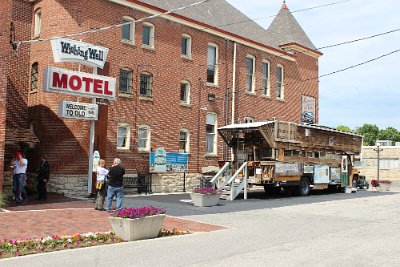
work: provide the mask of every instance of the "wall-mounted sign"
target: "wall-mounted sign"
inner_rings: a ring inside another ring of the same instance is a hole
[[[104,47],[97,46],[87,43],[63,38],[61,39],[57,39],[51,40],[51,44],[53,52],[54,62],[73,62],[90,66],[95,67],[103,68],[106,61],[109,49]]]
[[[116,79],[111,77],[103,76],[80,72],[73,71],[51,67],[47,67],[44,69],[43,84],[43,90],[47,92],[61,93],[92,98],[94,97],[115,100],[116,83]]]
[[[64,100],[60,102],[59,107],[59,117],[70,119],[95,120],[99,119],[98,118],[98,108],[97,104],[82,103],[67,101]]]
[[[163,172],[187,172],[188,170],[188,154],[180,153],[172,153],[166,152],[165,162],[162,154],[157,154],[157,152],[151,152],[150,155],[149,159],[150,167],[150,172],[152,173]],[[160,168],[161,164],[165,166],[165,168],[163,167]]]
[[[301,114],[301,122],[303,122],[309,124],[314,124],[316,123],[315,119],[316,109],[316,101],[315,97],[308,96],[304,95],[302,95],[301,106],[302,107]]]

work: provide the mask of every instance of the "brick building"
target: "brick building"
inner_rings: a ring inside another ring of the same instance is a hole
[[[318,58],[322,55],[311,42],[284,3],[269,29],[262,28],[224,0],[212,0],[172,13],[137,22],[136,20],[190,4],[197,1],[123,0],[97,0],[95,5],[86,1],[41,0],[35,1],[5,0],[1,10],[0,57],[0,91],[2,95],[0,109],[0,155],[4,155],[0,168],[4,170],[4,189],[9,187],[10,174],[7,167],[15,150],[22,149],[30,162],[28,167],[32,172],[36,169],[40,152],[47,155],[52,166],[50,190],[72,195],[87,195],[88,187],[89,121],[63,120],[58,115],[58,104],[62,100],[90,103],[92,99],[44,92],[42,88],[44,67],[50,66],[84,72],[92,72],[91,68],[72,63],[54,63],[50,42],[44,39],[79,32],[94,31],[88,34],[70,38],[109,48],[109,52],[105,68],[96,70],[98,74],[117,78],[116,99],[105,105],[99,105],[99,117],[95,130],[95,148],[110,166],[114,157],[120,157],[129,176],[149,171],[149,152],[163,146],[167,152],[189,152],[189,171],[185,178],[187,187],[197,184],[201,174],[216,167],[218,159],[226,159],[229,153],[216,132],[217,127],[236,122],[278,120],[300,122],[306,99],[311,100],[316,123],[318,119]],[[152,175],[153,192],[182,191],[183,174]],[[134,23],[101,31],[95,29],[130,21]],[[23,40],[37,40],[33,42],[17,42]],[[0,178],[0,189],[3,182]]]

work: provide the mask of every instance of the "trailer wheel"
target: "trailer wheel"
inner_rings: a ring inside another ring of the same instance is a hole
[[[300,185],[299,190],[300,196],[305,196],[309,195],[310,191],[310,183],[307,177],[302,177],[300,181]]]
[[[352,183],[352,187],[354,188],[358,188],[358,182],[357,178],[353,178]]]

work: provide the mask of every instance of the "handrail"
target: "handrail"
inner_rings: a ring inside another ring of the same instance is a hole
[[[219,189],[224,187],[225,185],[230,184],[231,184],[238,175],[243,169],[243,168],[247,166],[247,162],[244,162],[241,166],[229,180],[225,180],[218,188]]]
[[[244,191],[244,199],[247,199],[247,184],[248,168],[247,163],[244,163],[239,169],[238,171],[244,168],[244,175],[243,179],[239,185],[240,186],[234,187],[232,182],[231,185],[230,196],[226,199],[229,200],[234,200],[239,194],[243,189]]]
[[[230,162],[226,162],[225,164],[219,171],[211,180],[210,182],[211,184],[215,184],[216,181],[226,170],[227,169],[230,167]]]

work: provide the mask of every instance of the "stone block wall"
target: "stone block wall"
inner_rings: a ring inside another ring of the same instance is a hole
[[[183,192],[184,177],[183,173],[169,173],[165,174],[152,174],[152,193],[159,193],[161,192],[166,193],[179,192]],[[195,187],[199,187],[201,174],[194,173],[190,173],[185,175],[185,185],[186,191],[191,191]]]

